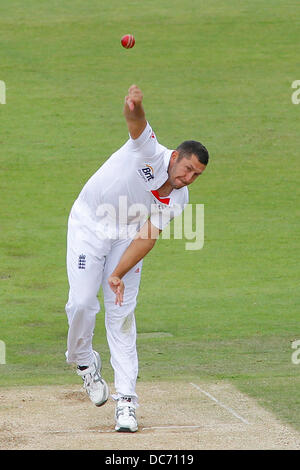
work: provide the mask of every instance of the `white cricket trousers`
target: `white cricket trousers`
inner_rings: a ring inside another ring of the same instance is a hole
[[[136,389],[136,383],[138,371],[138,360],[136,346],[136,323],[134,314],[141,276],[142,260],[123,277],[125,288],[123,306],[115,305],[115,295],[108,283],[108,278],[113,271],[132,239],[123,239],[113,240],[108,238],[101,240],[86,224],[83,216],[78,217],[79,213],[74,208],[69,216],[67,243],[67,269],[69,284],[69,297],[66,306],[66,311],[69,325],[67,341],[67,362],[79,365],[89,365],[93,359],[93,351],[92,340],[95,326],[96,314],[101,310],[97,295],[101,285],[104,298],[106,332],[111,358],[111,364],[114,371],[116,398],[122,395],[130,395],[137,398]]]

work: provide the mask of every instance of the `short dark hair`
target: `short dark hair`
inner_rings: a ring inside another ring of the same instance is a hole
[[[179,152],[179,159],[186,157],[187,158],[191,158],[192,154],[196,155],[198,159],[202,164],[207,165],[209,160],[209,154],[205,146],[199,142],[197,141],[191,140],[187,140],[189,141],[185,141],[178,146],[176,150]]]

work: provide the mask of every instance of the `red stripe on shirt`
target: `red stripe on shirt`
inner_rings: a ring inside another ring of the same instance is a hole
[[[170,201],[170,198],[161,198],[159,195],[158,191],[156,190],[152,190],[151,193],[161,202],[168,205]]]

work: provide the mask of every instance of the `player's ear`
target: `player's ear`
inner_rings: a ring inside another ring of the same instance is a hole
[[[174,150],[171,155],[171,159],[173,160],[174,163],[176,161],[179,155],[179,152],[176,150]]]

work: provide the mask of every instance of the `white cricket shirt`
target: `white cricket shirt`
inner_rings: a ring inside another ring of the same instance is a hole
[[[148,122],[146,127],[141,135],[136,139],[131,138],[104,163],[99,169],[87,182],[84,186],[73,206],[71,214],[83,219],[90,226],[96,223],[98,228],[103,227],[113,237],[115,228],[117,238],[124,227],[132,226],[135,233],[149,217],[152,224],[162,230],[173,218],[181,213],[188,202],[188,188],[173,189],[169,196],[160,198],[157,191],[168,179],[168,167],[172,151],[158,143],[151,127]]]

